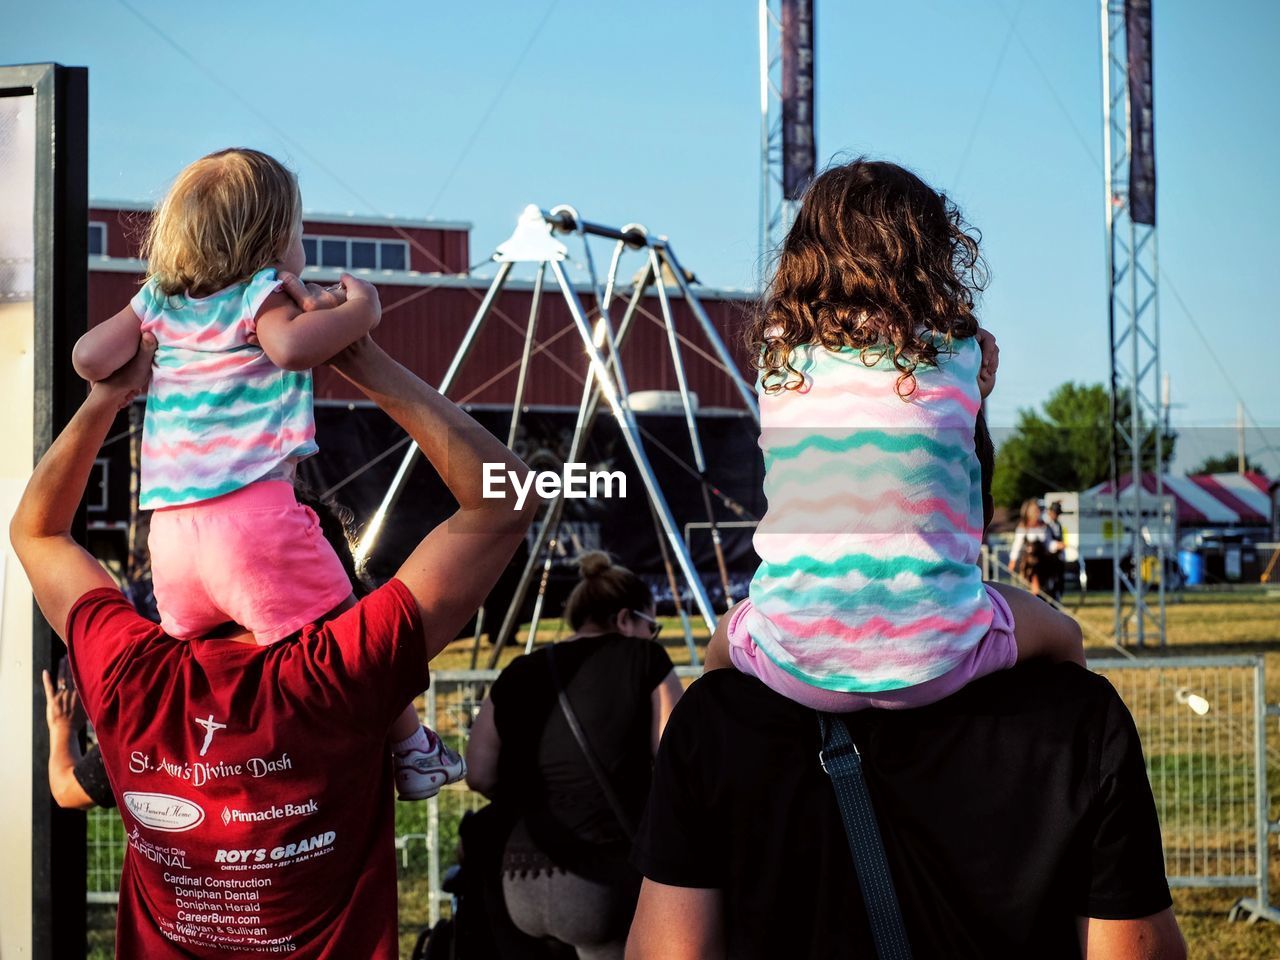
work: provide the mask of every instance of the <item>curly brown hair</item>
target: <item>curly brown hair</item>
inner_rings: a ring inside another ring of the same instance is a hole
[[[831,349],[854,348],[869,367],[887,356],[900,373],[896,390],[905,401],[914,391],[917,365],[936,365],[940,344],[976,335],[975,298],[987,282],[987,269],[979,251],[980,234],[967,223],[953,202],[896,163],[859,159],[827,169],[810,184],[779,255],[773,279],[746,332],[747,345],[767,393],[800,388],[804,378],[792,363],[795,348],[809,343]]]

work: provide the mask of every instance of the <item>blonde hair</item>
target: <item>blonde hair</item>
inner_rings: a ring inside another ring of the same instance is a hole
[[[211,153],[183,169],[152,217],[142,255],[148,260],[148,279],[154,278],[160,292],[167,297],[191,291],[208,294],[249,278],[285,254],[301,219],[301,198],[295,175],[269,155],[252,149],[234,148]]]

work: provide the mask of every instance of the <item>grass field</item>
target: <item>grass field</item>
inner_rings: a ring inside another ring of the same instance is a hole
[[[1252,744],[1252,728],[1243,721],[1220,722],[1206,738],[1207,725],[1227,715],[1248,718],[1244,706],[1251,703],[1252,672],[1119,670],[1106,673],[1141,720],[1148,765],[1163,820],[1170,874],[1216,872],[1218,867],[1246,874],[1253,869]],[[1130,651],[1141,658],[1187,655],[1258,654],[1265,656],[1267,702],[1280,702],[1280,590],[1244,589],[1189,594],[1168,604],[1167,648]],[[1227,923],[1226,914],[1237,897],[1253,894],[1249,889],[1174,889],[1175,908],[1193,956],[1227,960],[1280,956],[1280,925]],[[407,957],[417,934],[427,924],[428,866],[425,843],[419,837],[429,832],[427,804],[398,804],[396,834],[411,837],[400,873],[400,920],[402,955]],[[1087,653],[1093,661],[1121,656],[1109,643],[1112,621],[1110,597],[1092,597],[1073,611],[1085,628]],[[449,789],[440,799],[439,828],[445,866],[456,843],[457,822],[463,810],[481,801],[465,791]],[[442,695],[438,705],[440,731],[451,738],[460,736],[472,703]],[[95,906],[90,913],[93,958],[110,956],[114,910]],[[665,619],[662,639],[674,663],[687,664],[691,657],[676,619]],[[471,667],[471,642],[458,641],[432,664],[437,671]],[[1208,718],[1199,718],[1173,696],[1183,687],[1205,693],[1215,707]],[[1280,796],[1280,738],[1270,730],[1269,796]],[[549,642],[565,629],[558,621],[550,621],[539,631],[538,642]],[[91,864],[105,856],[112,840],[102,835],[102,844],[91,848]],[[1280,857],[1272,856],[1271,888],[1280,892]],[[523,650],[525,634],[498,661],[503,666]],[[477,666],[486,667],[490,649],[480,649]],[[700,647],[706,640],[705,629],[694,637]]]

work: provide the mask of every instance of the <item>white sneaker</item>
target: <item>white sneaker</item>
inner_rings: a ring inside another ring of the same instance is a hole
[[[395,778],[398,799],[404,801],[429,799],[437,794],[444,785],[464,779],[467,771],[465,760],[457,753],[446,746],[441,739],[433,734],[434,746],[429,752],[413,749],[393,754]]]

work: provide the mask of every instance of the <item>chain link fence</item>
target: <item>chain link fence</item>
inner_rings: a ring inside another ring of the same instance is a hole
[[[1269,803],[1263,659],[1255,656],[1120,659],[1091,661],[1090,667],[1108,678],[1132,713],[1142,741],[1147,769],[1161,823],[1167,873],[1171,887],[1256,887],[1260,901],[1266,902]]]

